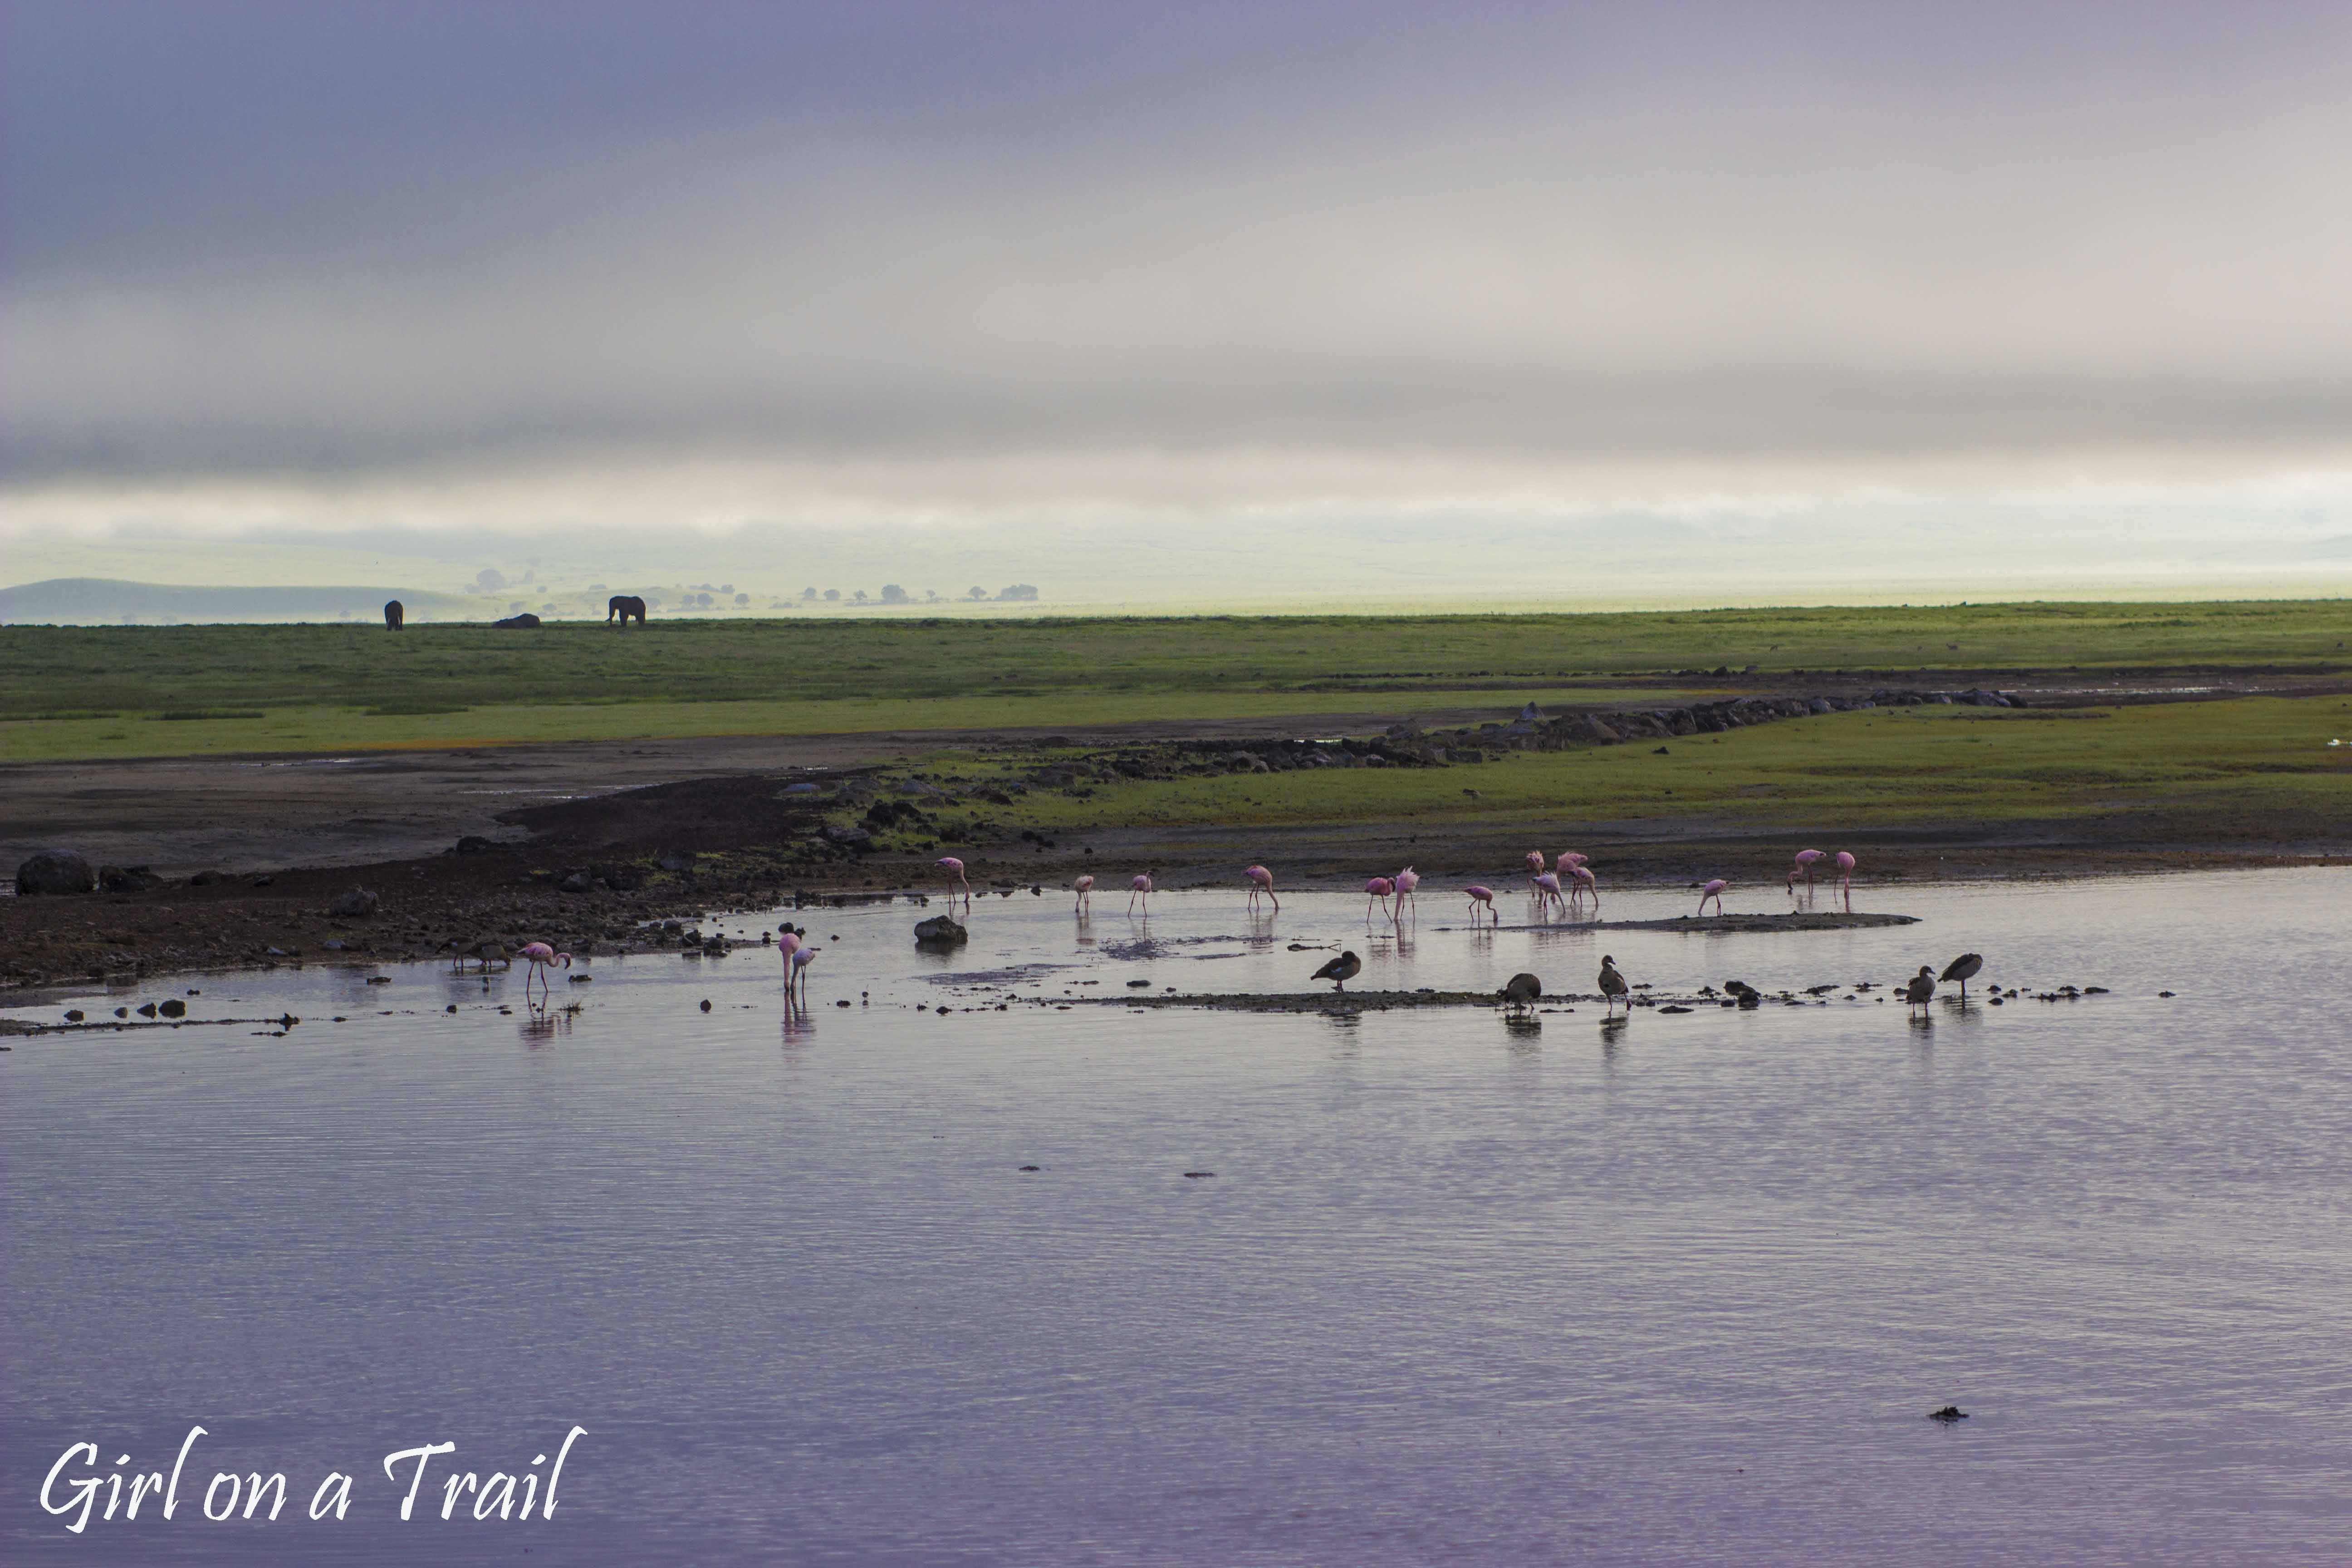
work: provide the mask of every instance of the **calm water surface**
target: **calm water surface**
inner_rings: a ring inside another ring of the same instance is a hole
[[[5,1057],[0,1554],[12,1563],[231,1562],[1109,1563],[2142,1562],[2345,1563],[2352,1553],[2352,1091],[2342,999],[2352,876],[2297,871],[1869,892],[1926,923],[1891,931],[1745,936],[1467,931],[1433,883],[1410,942],[1369,940],[1359,898],[1292,896],[1271,923],[1245,920],[1238,894],[1161,896],[1147,928],[1107,894],[1081,929],[1060,896],[981,900],[970,948],[944,960],[913,952],[908,906],[807,914],[823,946],[805,1016],[787,1017],[772,955],[600,960],[534,1019],[518,976],[456,977],[435,966],[199,977],[195,1013],[301,1016],[284,1038],[249,1026],[16,1040]],[[1554,988],[1588,988],[1603,942],[1633,978],[1679,990],[1736,975],[1768,990],[1841,982],[1826,1005],[1602,1020],[1588,1004],[1514,1030],[1488,1011],[1288,1016],[1036,1005],[1124,989],[1296,990],[1339,938],[1366,955],[1363,986],[1487,986],[1532,967]],[[522,1470],[580,1425],[552,1521],[440,1521],[441,1458],[405,1524],[383,1455],[447,1440],[458,1471]],[[36,1505],[44,1475],[73,1441],[163,1470],[199,1421],[178,1515],[65,1530]],[[1845,991],[1975,948],[2002,983],[2113,988],[2074,1004],[1937,1005],[1928,1022]],[[205,1521],[197,1494],[229,1469],[285,1472],[295,1496],[277,1524]],[[358,1478],[342,1523],[301,1517],[329,1468]],[[1612,917],[1680,913],[1693,894],[1612,895]],[[1954,1401],[1973,1415],[1948,1430],[1923,1417]]]

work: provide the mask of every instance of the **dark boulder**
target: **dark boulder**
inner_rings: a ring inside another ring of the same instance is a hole
[[[102,865],[98,873],[100,888],[108,892],[133,892],[146,890],[159,885],[161,880],[149,867],[121,868]]]
[[[337,897],[329,907],[329,915],[344,918],[355,918],[372,915],[378,906],[379,897],[374,891],[362,888],[355,888]]]
[[[477,855],[493,852],[499,847],[498,844],[488,838],[478,836],[467,835],[460,837],[455,847],[454,853],[463,856]]]
[[[497,620],[491,624],[496,628],[520,629],[533,629],[541,626],[541,620],[537,615],[527,612]]]
[[[938,916],[922,921],[915,928],[916,942],[919,948],[937,950],[950,949],[968,943],[970,934],[964,926],[946,916]]]
[[[574,870],[563,878],[559,885],[562,892],[580,894],[591,891],[593,884],[588,873],[583,870]]]
[[[20,863],[16,872],[16,886],[19,896],[86,893],[92,890],[97,878],[90,863],[78,854],[66,850],[49,849],[37,851]]]

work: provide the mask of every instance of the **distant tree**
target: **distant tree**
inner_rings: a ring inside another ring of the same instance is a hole
[[[732,594],[736,591],[733,584],[721,584],[718,591],[722,594]]]
[[[709,593],[700,593],[696,597],[696,603],[698,606],[707,608],[711,606],[714,602],[712,595]]]
[[[590,584],[587,591],[591,594],[599,595],[608,594],[608,585],[602,582]]]
[[[880,591],[881,601],[886,604],[900,604],[908,602],[909,595],[902,586],[895,584],[886,584]]]
[[[502,592],[507,586],[507,581],[503,574],[493,568],[486,568],[478,574],[474,581],[477,590],[488,595]]]
[[[999,600],[1011,601],[1035,601],[1039,596],[1037,588],[1032,584],[1016,584],[1008,586],[996,596]]]
[[[828,601],[837,601],[842,596],[838,589],[826,589],[824,594],[824,598]]]
[[[739,606],[747,606],[750,603],[750,596],[748,593],[737,593],[734,596],[734,602]]]
[[[859,603],[866,602],[868,596],[864,589],[855,590],[855,600]]]
[[[926,589],[925,594],[926,603],[940,603],[940,596],[935,589]]]
[[[987,591],[982,587],[975,585],[970,589],[967,595],[967,598],[973,601],[981,601],[989,598]]]
[[[648,609],[654,609],[661,607],[665,601],[660,594],[649,592],[642,595]]]
[[[815,600],[818,595],[818,592],[813,585],[804,588],[801,597],[804,600]]]

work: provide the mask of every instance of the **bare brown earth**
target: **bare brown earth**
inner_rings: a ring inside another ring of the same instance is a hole
[[[0,898],[0,989],[114,980],[256,963],[388,961],[542,939],[580,952],[680,945],[689,933],[646,923],[802,900],[862,898],[935,886],[928,857],[858,856],[823,840],[814,800],[779,797],[789,778],[830,783],[848,771],[953,747],[1034,744],[1042,731],[599,742],[294,758],[219,758],[15,765],[0,770],[0,861],[59,843],[99,863],[152,867],[160,886],[72,898]],[[1164,888],[1233,885],[1238,858],[1264,858],[1288,886],[1342,885],[1368,864],[1410,858],[1427,877],[1481,876],[1518,861],[1529,827],[1484,823],[1473,830],[1361,822],[1287,828],[1122,830],[1002,845],[967,855],[975,884],[1013,897],[1059,887],[1083,869],[1120,877],[1148,865]],[[1959,823],[1865,835],[1874,885],[1922,877],[2074,874],[2301,859],[2312,846],[2201,843],[2158,818],[2013,827]],[[1777,875],[1785,862],[1785,834],[1747,834],[1717,821],[1591,824],[1586,839],[1606,854],[1615,883]],[[2312,689],[2309,676],[2181,670],[2082,680],[2066,672],[1907,672],[1912,682],[2025,690],[2036,705],[2179,700]],[[1190,738],[1207,731],[1229,740],[1377,731],[1392,716],[1370,711],[1200,724],[1129,724],[1056,731],[1081,747]],[[355,887],[379,895],[374,914],[338,920],[327,906]],[[1469,724],[1497,716],[1484,708],[1420,721]],[[467,855],[452,851],[465,835],[494,841]]]

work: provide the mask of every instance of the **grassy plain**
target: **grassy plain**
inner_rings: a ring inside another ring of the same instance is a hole
[[[2326,697],[2040,710],[1946,707],[1862,710],[1669,741],[1558,752],[1510,753],[1486,764],[1423,769],[1331,769],[1096,784],[1083,797],[1034,790],[1009,808],[979,808],[1004,828],[1276,827],[1351,822],[1391,828],[1441,825],[1453,831],[1542,822],[1682,837],[1789,826],[1827,831],[2132,818],[2147,830],[2221,842],[2343,837],[2352,819],[2352,698]],[[991,757],[938,758],[929,770],[979,780],[1006,764]]]
[[[1580,700],[1612,701],[1611,679],[1756,667],[1763,672],[2278,665],[2342,668],[2352,634],[2352,601],[2174,604],[2039,604],[1542,616],[1203,617],[1115,619],[661,622],[625,633],[594,623],[554,623],[532,633],[434,624],[393,635],[373,626],[0,627],[0,758],[16,761],[254,752],[296,752],[520,741],[1076,725],[1137,720],[1202,721],[1377,708],[1400,713],[1561,696],[1575,682]]]

